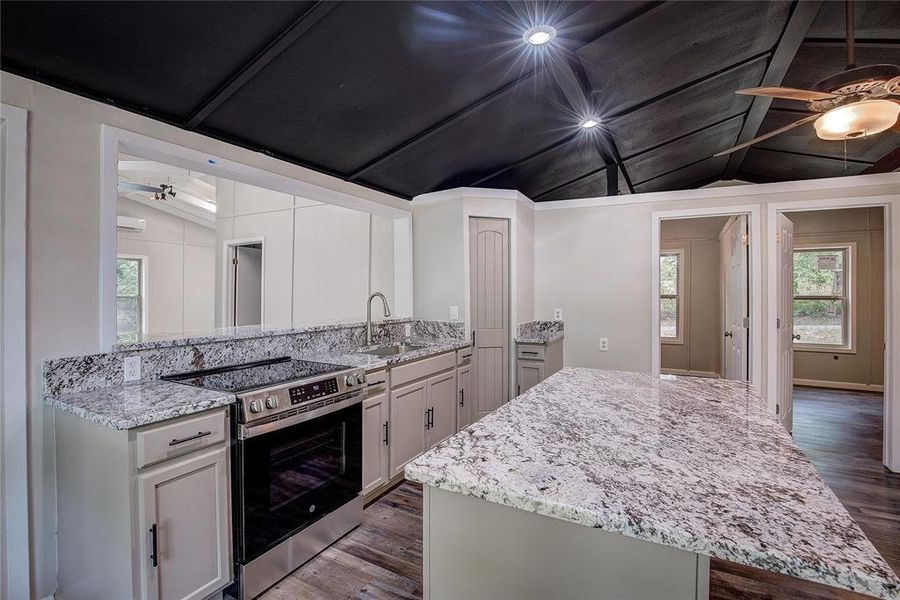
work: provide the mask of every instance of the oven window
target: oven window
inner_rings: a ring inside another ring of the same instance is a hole
[[[237,446],[237,498],[236,548],[238,561],[250,561],[278,543],[348,502],[360,493],[362,484],[362,408],[359,404],[325,416],[240,441]]]
[[[269,483],[269,504],[270,510],[276,511],[293,502],[301,501],[304,496],[315,493],[345,475],[347,466],[347,423],[339,422],[322,431],[314,432],[297,439],[286,439],[282,444],[269,448],[269,461],[271,475]]]

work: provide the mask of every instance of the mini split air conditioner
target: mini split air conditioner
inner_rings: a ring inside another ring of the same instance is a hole
[[[147,220],[124,216],[117,216],[117,230],[131,232],[141,232],[145,230],[146,226],[146,221]]]

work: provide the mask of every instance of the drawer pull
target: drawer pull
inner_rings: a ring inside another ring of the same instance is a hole
[[[371,387],[385,384],[386,382],[386,380],[379,380],[381,381],[377,381],[368,383],[368,387]]]
[[[535,355],[539,354],[538,352],[534,351],[521,351],[521,354]]]
[[[158,566],[157,533],[157,525],[155,522],[149,529],[150,538],[151,546],[151,551],[149,557],[151,564],[154,568]]]
[[[201,431],[194,435],[183,438],[174,438],[169,442],[169,446],[174,446],[190,441],[208,436],[212,434],[212,431]]]

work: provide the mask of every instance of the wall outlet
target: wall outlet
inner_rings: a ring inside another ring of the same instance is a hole
[[[604,337],[600,338],[599,350],[605,352],[609,350],[609,345],[608,338]]]
[[[459,309],[457,305],[451,305],[449,308],[449,316],[450,320],[458,320],[459,318]]]
[[[554,320],[559,321],[563,320],[563,312],[562,308],[555,308],[554,311]]]
[[[404,325],[405,337],[407,338],[411,337],[411,325],[412,324],[408,323]]]
[[[141,360],[140,356],[131,356],[124,359],[124,382],[136,381],[141,378]]]

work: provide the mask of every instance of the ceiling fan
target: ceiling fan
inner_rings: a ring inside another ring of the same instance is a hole
[[[118,181],[118,189],[123,190],[152,193],[152,199],[162,201],[167,200],[167,195],[173,198],[177,195],[172,185],[159,184],[159,187],[142,184],[123,181]]]
[[[782,87],[762,87],[737,90],[737,94],[761,96],[806,102],[808,108],[813,114],[716,154],[715,157],[726,155],[813,121],[817,137],[826,140],[846,140],[873,135],[892,128],[900,132],[900,65],[884,64],[859,67],[855,66],[853,4],[852,0],[846,0],[847,69],[815,84],[811,90]]]

